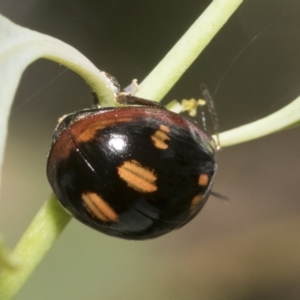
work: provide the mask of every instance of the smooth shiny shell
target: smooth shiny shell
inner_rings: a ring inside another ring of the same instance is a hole
[[[161,108],[151,107],[127,107],[123,108],[92,109],[80,111],[66,116],[61,119],[56,129],[48,159],[47,174],[50,183],[62,206],[77,219],[85,224],[106,234],[123,238],[139,240],[158,237],[182,226],[192,219],[201,209],[207,200],[216,168],[215,156],[216,147],[212,138],[192,121],[184,117]]]

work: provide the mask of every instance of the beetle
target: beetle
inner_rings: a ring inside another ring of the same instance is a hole
[[[217,146],[212,136],[187,117],[169,111],[156,102],[136,97],[128,93],[118,92],[115,101],[124,105],[120,107],[96,107],[74,112],[61,118],[55,130],[47,163],[47,176],[50,184],[62,206],[74,217],[81,222],[103,233],[120,238],[135,240],[143,240],[158,237],[183,226],[197,215],[204,205],[210,193],[217,166],[216,161]]]

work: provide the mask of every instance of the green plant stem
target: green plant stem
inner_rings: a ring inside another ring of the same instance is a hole
[[[159,101],[163,98],[174,85],[213,38],[243,1],[244,0],[214,0],[181,38],[147,77],[142,81],[136,94],[139,97]]]
[[[300,96],[293,101],[289,104],[274,113],[269,115],[266,117],[256,121],[222,133],[219,135],[221,147],[225,147],[244,142],[262,137],[266,135],[292,127],[299,123],[300,117]]]
[[[12,254],[7,248],[1,236],[0,237],[0,269],[1,271],[1,267],[10,269],[15,270],[19,267],[19,263],[18,259],[16,259],[15,255]]]
[[[71,219],[71,216],[64,211],[53,194],[51,197],[47,200],[38,213],[15,248],[14,253],[15,257],[20,259],[20,267],[14,270],[10,269],[4,269],[0,276],[0,300],[8,300],[16,296],[18,292],[24,284],[51,247],[54,242],[58,237]]]

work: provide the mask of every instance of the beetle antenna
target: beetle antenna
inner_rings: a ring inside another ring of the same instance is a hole
[[[226,196],[217,192],[211,191],[210,194],[215,197],[221,200],[229,201],[230,199]]]

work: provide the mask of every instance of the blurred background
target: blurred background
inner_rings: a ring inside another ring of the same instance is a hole
[[[196,300],[201,299],[221,300],[280,299],[300,299],[300,200],[299,193],[300,163],[299,156],[300,150],[299,127],[247,143],[223,149],[219,156],[219,167],[214,190],[229,197],[229,202],[211,197],[199,216],[183,228],[154,240],[135,242],[109,237],[92,230],[72,220],[20,294],[18,300],[41,299],[45,300],[90,299]],[[199,85],[205,83],[213,95],[216,104],[222,131],[256,120],[276,111],[296,98],[300,93],[300,33],[300,0],[245,0],[238,10],[167,96],[164,101],[200,96]],[[124,88],[134,78],[143,79],[211,2],[206,0],[123,1],[31,0],[0,0],[0,12],[16,23],[63,40],[79,50],[101,69],[115,76]],[[11,114],[0,206],[0,228],[9,246],[13,247],[51,191],[45,175],[46,159],[53,131],[59,117],[72,111],[91,106],[92,99],[89,89],[81,78],[58,64],[40,59],[27,69],[22,79]]]

